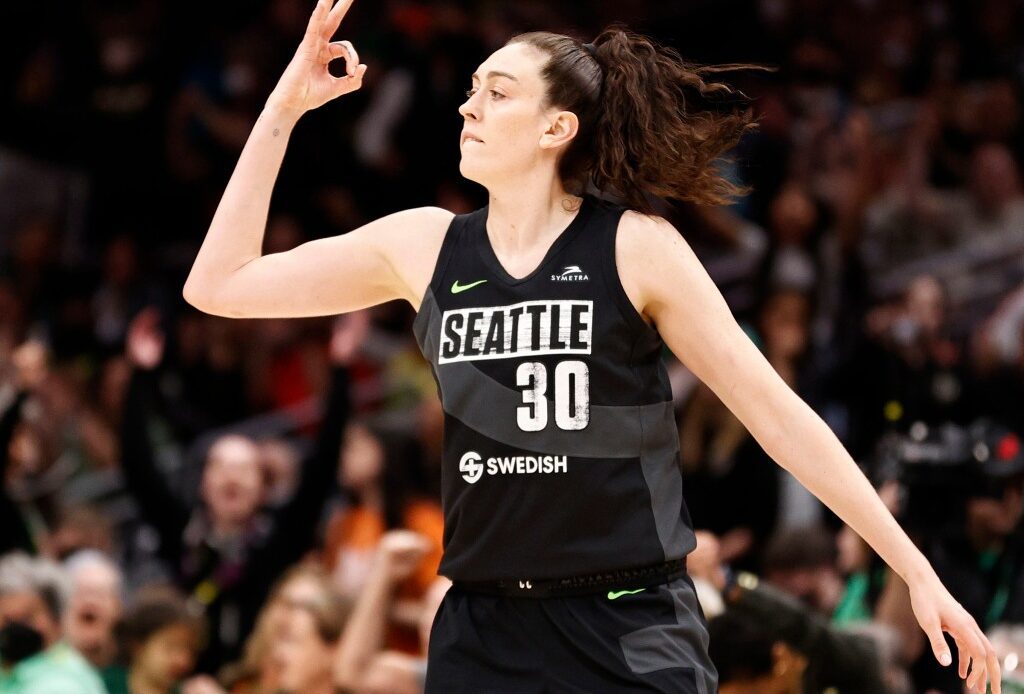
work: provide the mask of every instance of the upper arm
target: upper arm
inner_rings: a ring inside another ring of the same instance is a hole
[[[664,219],[628,212],[623,215],[616,244],[617,261],[623,286],[644,315],[651,318],[668,347],[699,379],[705,383],[763,444],[763,437],[772,431],[771,423],[778,413],[774,408],[800,400],[785,383],[738,324],[722,295],[693,251],[676,229]]]
[[[187,301],[205,312],[236,318],[275,318],[321,316],[348,312],[397,299],[405,299],[417,308],[429,281],[442,241],[453,216],[451,212],[435,207],[425,207],[402,211],[383,217],[342,235],[311,241],[285,252],[264,255],[249,262],[229,274],[209,296],[197,297],[185,291]]]

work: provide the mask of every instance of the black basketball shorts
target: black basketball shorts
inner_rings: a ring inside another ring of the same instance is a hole
[[[484,595],[454,586],[446,594],[436,614],[429,640],[425,694],[605,694],[655,692],[678,694],[717,694],[717,673],[708,656],[708,630],[689,575],[667,583],[639,590],[626,586],[595,595],[537,598]]]

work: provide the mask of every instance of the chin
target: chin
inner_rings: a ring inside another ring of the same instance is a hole
[[[464,156],[460,161],[459,168],[460,174],[466,179],[473,182],[483,184],[479,179],[479,172],[474,170],[473,166],[466,163]]]

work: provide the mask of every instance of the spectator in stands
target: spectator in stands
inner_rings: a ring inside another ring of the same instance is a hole
[[[161,554],[173,568],[179,585],[204,611],[211,628],[209,643],[200,661],[200,670],[208,673],[237,656],[269,589],[285,569],[313,547],[315,527],[329,493],[349,405],[348,378],[345,366],[359,347],[365,325],[351,319],[339,324],[331,352],[335,365],[328,402],[312,456],[303,463],[303,475],[290,501],[268,513],[263,513],[264,491],[258,446],[247,437],[236,434],[221,435],[211,446],[203,470],[200,494],[202,505],[194,510],[172,488],[156,464],[148,437],[148,422],[158,390],[154,371],[163,357],[163,337],[156,324],[159,317],[151,310],[138,315],[129,330],[127,350],[135,369],[129,387],[122,426],[123,467],[127,486],[139,503],[143,516],[159,533]]]
[[[123,579],[120,569],[110,558],[95,550],[82,550],[68,557],[64,564],[70,583],[70,594],[63,622],[64,630],[68,643],[81,653],[97,670],[101,671],[112,664],[117,654],[115,627],[120,620],[123,607]]]
[[[284,630],[291,606],[315,603],[319,598],[332,592],[333,588],[330,578],[319,565],[304,563],[295,566],[287,570],[269,595],[259,615],[254,629],[246,642],[242,659],[223,668],[219,677],[232,694],[275,694],[280,687],[281,664],[270,656],[277,640]],[[351,608],[346,604],[346,613]]]
[[[119,630],[122,650],[122,665],[109,668],[102,675],[109,694],[174,694],[184,679],[194,668],[203,636],[203,621],[189,610],[183,597],[171,588],[151,587],[140,590],[126,614]]]
[[[769,542],[764,554],[762,575],[765,581],[800,601],[826,618],[831,616],[842,595],[843,585],[836,565],[837,551],[833,537],[829,531],[816,525],[780,530]]]
[[[442,551],[443,517],[438,502],[418,496],[413,490],[411,469],[415,462],[408,447],[403,447],[404,440],[393,435],[389,436],[363,423],[355,422],[347,427],[339,471],[341,488],[348,503],[329,520],[325,545],[325,566],[334,574],[337,589],[351,601],[365,587],[382,539],[387,531],[404,528],[419,533],[429,541],[429,551],[422,555],[418,564],[402,581],[398,597],[405,608],[396,612],[400,618],[390,625],[388,643],[390,647],[416,654],[422,651],[416,632],[423,596],[436,577]]]
[[[85,659],[63,639],[61,624],[68,593],[67,577],[59,565],[48,559],[30,557],[19,552],[0,557],[0,694],[104,694],[105,690],[97,674]]]
[[[416,694],[424,689],[426,658],[386,649],[385,641],[389,619],[395,608],[395,592],[405,579],[416,571],[433,546],[430,539],[409,530],[390,530],[381,537],[370,574],[356,602],[341,640],[334,669],[336,686],[366,694]],[[418,636],[425,652],[431,623],[449,582],[443,577],[436,580],[428,591],[420,619]]]

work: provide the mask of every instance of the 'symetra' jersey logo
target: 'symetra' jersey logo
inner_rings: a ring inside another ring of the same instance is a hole
[[[591,354],[593,327],[593,300],[533,300],[510,305],[446,310],[442,316],[438,363],[488,359],[502,359],[554,354]]]
[[[589,276],[581,270],[580,266],[572,265],[564,268],[563,272],[551,275],[551,280],[558,282],[565,282],[584,281],[589,280]]]

